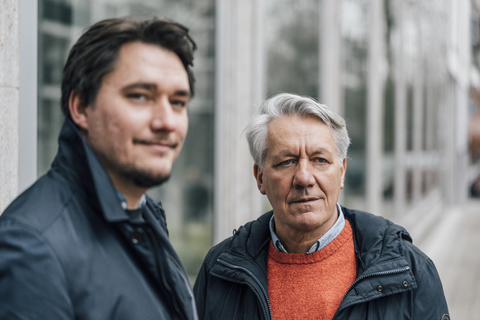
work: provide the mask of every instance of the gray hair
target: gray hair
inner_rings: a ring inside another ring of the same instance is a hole
[[[245,129],[245,133],[249,146],[250,152],[255,162],[263,169],[267,147],[267,141],[268,127],[272,120],[282,117],[292,115],[298,115],[304,117],[316,117],[326,124],[331,129],[334,139],[339,162],[343,162],[346,157],[350,139],[347,132],[345,120],[340,116],[331,110],[325,105],[319,103],[312,98],[286,93],[280,93],[265,101],[260,107],[257,115],[250,122]]]

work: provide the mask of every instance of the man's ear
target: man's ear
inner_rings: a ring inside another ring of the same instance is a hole
[[[69,101],[69,109],[71,117],[74,123],[82,129],[86,131],[88,131],[88,116],[87,118],[86,110],[87,106],[85,106],[82,100],[77,92],[72,91],[70,94]]]
[[[346,163],[346,156],[343,160],[343,161],[341,165],[341,172],[342,170],[341,177],[341,184],[340,189],[343,189],[344,187],[344,182],[346,171],[347,166]]]
[[[263,184],[263,174],[258,164],[255,163],[253,169],[255,178],[257,182],[257,186],[260,192],[265,195],[266,194],[265,191]]]

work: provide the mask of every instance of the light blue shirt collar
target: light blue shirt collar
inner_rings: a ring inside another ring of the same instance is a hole
[[[128,204],[127,200],[123,194],[121,192],[117,191],[117,196],[120,202],[123,209],[126,210],[128,209]],[[146,202],[146,198],[145,194],[143,194],[138,204],[137,210],[138,209],[142,208],[145,204]]]
[[[345,225],[345,221],[343,213],[341,207],[337,202],[338,218],[334,225],[319,239],[315,243],[305,254],[310,254],[319,250],[325,247],[339,235],[343,229]],[[270,229],[271,237],[274,245],[277,250],[281,252],[288,253],[283,246],[275,233],[273,229],[274,219],[274,215],[272,215],[269,225]]]

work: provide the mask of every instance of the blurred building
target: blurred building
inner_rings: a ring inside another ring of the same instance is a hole
[[[190,128],[184,148],[168,184],[150,191],[153,198],[162,202],[166,210],[172,240],[193,280],[207,250],[215,243],[230,235],[233,229],[267,211],[270,204],[258,192],[252,171],[253,165],[242,131],[262,101],[275,92],[286,91],[315,97],[344,116],[352,139],[347,168],[346,187],[341,196],[341,204],[388,217],[414,228],[418,219],[433,221],[449,207],[463,204],[480,173],[480,119],[479,29],[480,0],[433,0],[415,1],[393,0],[176,0],[6,0],[0,6],[0,212],[20,192],[48,170],[57,148],[57,138],[63,119],[60,109],[60,85],[63,66],[70,48],[86,27],[101,19],[123,16],[150,17],[169,17],[189,27],[199,47],[194,68],[197,81],[197,94],[189,106]]]

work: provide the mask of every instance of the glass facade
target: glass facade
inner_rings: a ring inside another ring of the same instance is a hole
[[[167,220],[172,241],[183,262],[193,282],[207,251],[212,246],[213,158],[214,67],[214,51],[215,0],[185,0],[181,1],[163,0],[146,1],[122,0],[104,0],[86,1],[64,0],[39,0],[39,12],[38,113],[38,174],[42,175],[47,172],[57,151],[57,138],[64,118],[60,108],[60,88],[63,67],[71,47],[86,28],[97,21],[108,18],[123,16],[132,16],[140,18],[167,17],[175,20],[190,28],[192,36],[198,44],[193,70],[196,78],[196,95],[189,105],[189,130],[182,153],[175,163],[172,176],[167,183],[148,192],[154,200],[161,201],[167,213]]]
[[[452,216],[460,214],[460,204],[464,204],[468,185],[472,196],[479,197],[480,187],[480,1],[433,0],[415,1],[393,0],[380,1],[360,0],[260,0],[240,1],[234,6],[224,5],[235,1],[219,0],[38,0],[38,113],[36,117],[21,101],[19,120],[36,132],[25,118],[34,118],[38,123],[38,139],[32,148],[30,136],[18,142],[20,149],[38,150],[37,158],[20,156],[19,165],[1,162],[0,180],[11,172],[24,172],[30,163],[36,163],[39,176],[47,172],[57,150],[57,137],[64,118],[60,110],[60,85],[62,69],[69,49],[85,28],[100,19],[123,16],[152,17],[170,17],[190,27],[199,46],[194,67],[197,80],[197,95],[189,107],[190,127],[184,150],[175,165],[172,177],[167,184],[150,191],[153,198],[163,202],[167,212],[170,236],[193,281],[205,254],[212,244],[214,183],[214,148],[218,153],[218,141],[214,143],[214,116],[232,112],[232,117],[222,117],[224,127],[232,126],[232,119],[240,122],[231,105],[222,103],[214,104],[218,99],[214,81],[215,66],[223,66],[224,74],[217,71],[216,78],[230,91],[222,90],[225,95],[242,102],[241,109],[251,106],[237,84],[264,82],[268,97],[279,91],[287,91],[321,98],[318,92],[323,80],[321,53],[324,32],[340,28],[340,78],[342,109],[352,139],[342,203],[351,208],[370,210],[366,201],[368,174],[367,165],[373,158],[366,152],[371,128],[367,126],[369,79],[369,43],[371,39],[372,5],[382,3],[384,36],[382,43],[385,59],[382,98],[382,149],[378,156],[382,157],[381,170],[383,211],[374,213],[386,216],[406,227],[415,239],[427,244],[430,236],[442,231]],[[233,178],[221,185],[225,194],[238,201],[225,201],[227,209],[221,212],[226,218],[234,215],[229,211],[245,205],[250,195],[232,187],[246,182]],[[263,63],[255,64],[248,60],[248,51],[257,44],[215,39],[215,31],[232,39],[243,33],[247,38],[258,32],[265,38],[261,45]],[[339,21],[326,28],[318,8],[327,2],[336,2],[340,8]],[[234,142],[244,137],[220,135],[226,142],[222,145],[233,161],[247,163],[237,155],[247,152]],[[29,1],[21,1],[19,16],[23,24],[37,25],[27,13],[32,5]],[[262,70],[240,76],[228,68],[233,56],[246,69]],[[6,205],[17,191],[14,183],[9,183],[5,197],[0,197],[0,206]],[[20,101],[27,96],[36,97],[31,86],[24,86],[20,80]],[[257,13],[251,7],[257,5],[262,8],[261,26],[251,17]],[[24,78],[34,78],[30,68],[21,63],[20,70]],[[20,53],[29,52],[27,61],[35,61],[35,54],[20,44]],[[0,30],[0,35],[10,34],[15,22]],[[455,306],[456,299],[450,295],[453,310],[474,310]],[[235,173],[236,166],[228,167],[216,162],[216,166]],[[9,46],[6,54],[19,55],[15,46]],[[23,183],[26,188],[35,174],[33,170]],[[230,56],[217,50],[223,42]],[[435,248],[433,240],[430,247],[441,256],[442,249]],[[0,5],[0,10],[11,7],[8,1]],[[260,81],[251,81],[265,70]],[[224,178],[217,174],[215,182]],[[450,218],[442,222],[443,216]]]
[[[371,107],[367,98],[371,92],[370,79],[375,78],[381,82],[381,133],[381,167],[375,169],[380,171],[382,213],[376,214],[392,215],[394,198],[408,206],[414,205],[429,192],[440,185],[440,162],[433,159],[442,152],[441,139],[447,140],[438,130],[441,120],[437,115],[446,98],[444,86],[448,83],[445,71],[445,49],[448,45],[448,36],[447,24],[440,22],[448,20],[448,1],[440,0],[406,3],[400,0],[390,0],[382,2],[380,24],[382,28],[381,43],[377,49],[384,61],[374,61],[382,75],[370,74],[369,61],[372,39],[372,15],[374,2],[367,0],[344,0],[336,2],[339,17],[331,19],[332,25],[322,24],[321,18],[327,8],[327,1],[313,0],[298,1],[290,0],[265,0],[266,80],[268,96],[280,91],[292,92],[317,98],[322,102],[326,98],[319,94],[321,83],[330,81],[321,64],[323,51],[318,49],[330,45],[324,33],[338,35],[340,43],[339,49],[329,47],[339,58],[339,74],[340,106],[329,106],[340,111],[346,120],[351,142],[348,154],[348,165],[342,203],[348,206],[369,211],[367,181],[370,177],[367,168],[368,133],[373,129],[367,127],[367,116]],[[400,176],[405,183],[395,185]],[[405,121],[399,121],[399,110]]]
[[[319,38],[319,0],[294,1],[290,0],[266,0],[265,11],[265,29],[267,64],[267,78],[266,83],[268,96],[281,91],[294,93],[318,98]]]
[[[249,83],[266,89],[266,97],[282,90],[321,99],[319,92],[331,79],[326,66],[327,56],[321,49],[331,50],[329,36],[338,38],[339,46],[332,48],[338,77],[330,87],[339,90],[339,111],[345,117],[352,143],[349,149],[345,186],[340,202],[349,207],[370,211],[368,199],[373,192],[383,206],[376,214],[399,217],[432,194],[457,195],[453,182],[460,184],[462,177],[452,165],[464,155],[459,151],[455,156],[453,151],[458,141],[462,141],[463,104],[459,99],[458,83],[465,83],[448,75],[447,48],[454,47],[449,36],[449,0],[433,0],[416,2],[397,0],[382,1],[381,17],[373,19],[372,8],[381,3],[365,0],[345,0],[334,2],[315,0],[258,0],[240,4],[210,0],[39,0],[38,172],[40,176],[47,171],[56,152],[58,135],[63,119],[60,109],[60,82],[63,65],[69,49],[86,27],[101,19],[121,16],[152,17],[169,17],[189,27],[199,47],[195,60],[196,96],[189,106],[190,127],[184,148],[174,167],[172,178],[164,185],[149,191],[153,198],[162,202],[167,212],[171,239],[193,280],[207,251],[212,244],[214,184],[220,185],[225,194],[215,198],[216,208],[222,208],[225,219],[217,223],[215,230],[226,229],[223,225],[235,220],[235,210],[243,200],[253,202],[250,194],[232,186],[246,185],[247,180],[230,179],[219,174],[214,179],[214,150],[228,152],[228,159],[233,156],[232,166],[221,165],[233,177],[237,172],[238,153],[246,151],[239,143],[239,135],[230,135],[228,130],[214,139],[214,126],[220,124],[229,128],[240,122],[235,109],[244,111],[252,105],[246,96],[251,90],[238,84]],[[376,94],[383,103],[377,110],[367,101],[372,94],[371,78],[381,81],[381,88]],[[371,109],[381,113],[380,130],[372,130],[367,123]],[[322,14],[331,12],[322,7],[327,3],[335,3],[337,14],[331,24],[325,24]],[[378,131],[382,137],[378,152],[370,155],[372,134]],[[372,50],[372,26],[380,25],[382,30],[378,46]],[[385,61],[376,61],[380,77],[369,67],[373,50]],[[215,93],[215,66],[219,66],[216,79],[224,89]],[[381,159],[377,168],[368,170],[370,161],[375,158]],[[380,181],[374,191],[366,185],[371,180]],[[225,140],[222,150],[213,143]],[[238,72],[237,66],[254,72]],[[217,48],[223,48],[219,57],[215,59]],[[240,103],[218,103],[230,99]],[[216,7],[223,15],[216,18]],[[214,124],[215,106],[218,119]],[[229,98],[217,99],[221,94]],[[377,169],[381,174],[371,175]],[[215,37],[216,25],[219,37]]]
[[[345,206],[365,209],[366,147],[367,81],[368,36],[368,1],[343,0],[340,15],[342,49],[341,56],[341,68],[342,88],[344,108],[344,116],[347,122],[348,131],[351,139],[351,144],[349,148],[345,185]]]

